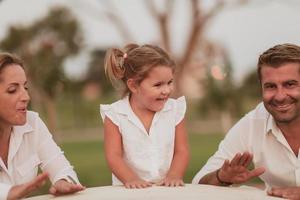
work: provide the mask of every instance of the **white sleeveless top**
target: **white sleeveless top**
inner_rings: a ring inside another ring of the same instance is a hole
[[[122,138],[124,154],[123,156],[125,161],[139,177],[147,181],[155,182],[159,181],[165,177],[170,167],[173,157],[176,125],[178,124],[183,120],[186,109],[186,104],[185,97],[181,97],[177,99],[168,99],[168,100],[161,111],[155,113],[151,126],[149,130],[149,135],[146,131],[142,123],[132,110],[129,101],[128,97],[126,97],[110,105],[100,105],[100,113],[103,120],[107,117],[118,127]],[[113,175],[113,185],[119,185],[123,183]]]

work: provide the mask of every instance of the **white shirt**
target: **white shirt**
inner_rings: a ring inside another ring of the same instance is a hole
[[[102,119],[104,120],[106,116],[117,126],[118,126],[122,139],[124,154],[123,156],[125,161],[137,174],[141,178],[147,181],[157,182],[165,177],[170,167],[173,157],[176,125],[180,123],[183,120],[186,109],[185,97],[181,97],[176,100],[174,99],[168,99],[168,100],[161,111],[155,113],[150,129],[148,134],[139,118],[134,113],[131,108],[128,97],[126,97],[110,105],[100,105],[100,111]],[[113,185],[118,185],[122,184],[113,174]]]
[[[44,171],[49,173],[49,178],[52,183],[54,183],[58,180],[63,178],[69,180],[68,175],[70,176],[79,183],[77,176],[69,162],[67,161],[60,148],[57,146],[47,128],[36,112],[27,111],[27,122],[21,126],[14,126],[11,134],[9,148],[7,164],[7,168],[0,157],[0,200],[6,199],[10,188],[14,185],[25,183],[32,180],[37,174],[39,166]]]
[[[197,174],[191,183],[197,184],[203,176],[220,168],[225,160],[226,159],[231,160],[236,153],[247,151],[253,154],[253,162],[256,167],[263,167],[267,170],[260,177],[265,183],[268,188],[272,187],[293,186],[300,186],[300,152],[297,158],[280,130],[277,126],[272,116],[267,111],[261,102],[257,107],[245,116],[236,124],[233,127],[228,133],[224,139],[220,144],[217,152],[210,158],[206,164]]]

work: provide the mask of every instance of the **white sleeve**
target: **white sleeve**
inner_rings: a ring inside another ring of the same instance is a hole
[[[117,126],[119,126],[120,123],[118,118],[111,105],[100,105],[100,114],[103,121],[104,123],[105,117],[107,117]]]
[[[178,125],[183,119],[185,115],[186,109],[186,100],[184,96],[181,97],[176,100],[175,120],[175,124]]]
[[[250,119],[248,115],[246,115],[238,122],[231,128],[223,140],[219,145],[217,152],[211,157],[209,159],[202,169],[195,176],[192,181],[193,184],[198,184],[202,177],[209,173],[213,172],[220,168],[223,164],[226,159],[230,160],[234,157],[236,153],[242,153],[246,151],[250,152],[252,154],[250,146],[249,148],[250,134]]]
[[[11,189],[12,185],[1,183],[0,184],[0,200],[6,200],[8,195],[9,190]]]
[[[41,169],[44,171],[49,173],[49,178],[53,185],[57,180],[64,179],[70,181],[69,175],[76,183],[80,184],[76,174],[69,162],[64,155],[64,154],[58,146],[54,141],[51,134],[44,123],[43,122],[39,117],[37,117],[36,122],[36,130],[35,130],[39,135],[39,139],[38,154],[41,161]]]

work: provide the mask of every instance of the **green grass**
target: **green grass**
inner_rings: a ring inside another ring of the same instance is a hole
[[[79,142],[65,143],[61,146],[65,152],[65,155],[75,168],[76,171],[82,184],[89,187],[93,186],[110,185],[111,183],[111,173],[109,170],[105,161],[103,149],[103,141],[91,141],[89,142]],[[191,154],[191,159],[190,164],[187,170],[185,178],[185,182],[190,183],[193,177],[198,171],[206,162],[209,157],[216,151],[218,144],[224,135],[209,135],[191,134],[189,138]]]
[[[61,144],[67,158],[71,163],[74,167],[77,173],[82,184],[88,187],[111,185],[111,173],[107,165],[104,157],[103,146],[103,141],[100,140],[96,141],[70,142]],[[208,159],[217,149],[219,143],[224,136],[220,134],[211,135],[195,134],[190,134],[189,137],[190,150],[191,154],[191,159],[187,170],[184,179],[185,183],[190,183],[192,179],[195,175],[201,168],[205,164]],[[47,183],[47,186],[43,187],[40,192],[34,194],[41,194],[46,193],[49,186]],[[258,179],[251,181],[255,183],[259,182]]]

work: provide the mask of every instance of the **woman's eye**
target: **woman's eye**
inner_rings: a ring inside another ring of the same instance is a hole
[[[16,89],[8,89],[7,93],[8,92],[10,94],[12,94],[16,92]]]

